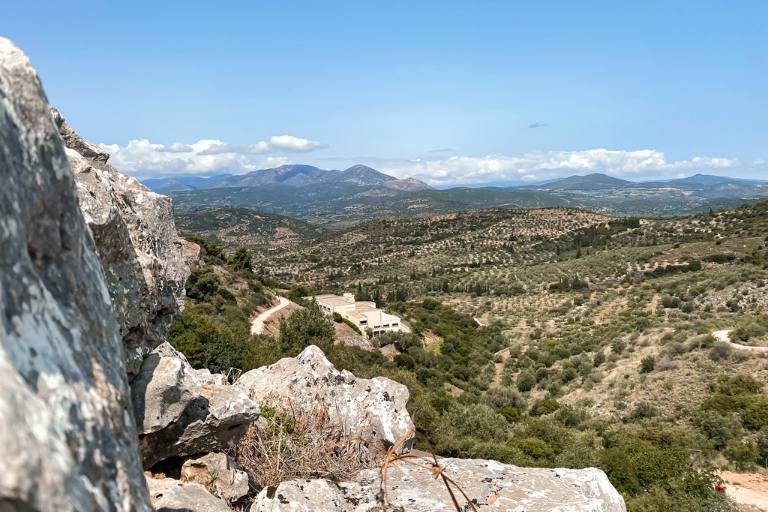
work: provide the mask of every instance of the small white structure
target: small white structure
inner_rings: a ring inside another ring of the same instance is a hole
[[[350,293],[345,293],[341,296],[329,294],[307,297],[315,301],[323,312],[330,316],[336,313],[345,319],[351,322],[359,328],[362,333],[370,329],[374,335],[384,332],[397,332],[403,330],[399,316],[388,314],[376,307],[375,302],[367,301],[356,301],[354,295]]]

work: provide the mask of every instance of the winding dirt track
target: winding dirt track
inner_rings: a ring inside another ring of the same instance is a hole
[[[712,332],[712,336],[719,341],[727,344],[732,348],[738,350],[755,353],[768,353],[768,347],[762,346],[752,346],[744,345],[732,342],[730,336],[731,330],[720,330]]]
[[[289,300],[282,296],[278,296],[278,304],[275,306],[262,312],[253,319],[251,325],[251,334],[261,334],[264,329],[264,323],[274,314],[283,309],[291,304]]]

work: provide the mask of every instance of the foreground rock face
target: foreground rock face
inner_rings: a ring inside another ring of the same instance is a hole
[[[205,486],[195,483],[187,483],[168,478],[157,478],[147,477],[146,481],[150,491],[151,501],[157,512],[232,512],[230,508],[225,501],[212,495]]]
[[[185,482],[194,482],[203,485],[210,490],[218,497],[230,502],[234,502],[247,495],[249,491],[249,481],[247,473],[238,468],[236,462],[224,453],[211,453],[202,457],[185,461],[181,470],[181,480]]]
[[[94,237],[127,354],[127,369],[130,378],[136,373],[144,356],[163,341],[168,327],[180,310],[184,296],[184,285],[189,274],[183,242],[176,232],[170,199],[151,192],[133,178],[123,175],[107,163],[109,154],[83,139],[74,131],[57,111],[53,110],[52,115],[67,149],[67,155],[77,184],[80,206]]]
[[[487,511],[548,512],[626,512],[623,500],[602,471],[593,468],[578,470],[521,468],[492,461],[463,459],[438,459],[447,475],[457,481],[479,510]],[[379,469],[360,471],[353,480],[339,483],[330,483],[325,480],[299,480],[284,482],[276,487],[266,488],[261,491],[251,507],[250,512],[312,511],[353,512],[380,510],[403,510],[420,512],[455,511],[451,498],[441,479],[435,479],[429,470],[398,462],[389,466],[386,498],[390,509],[383,509],[379,494],[381,482]],[[429,457],[414,461],[429,466],[432,461]],[[454,488],[459,504],[466,503],[459,491]]]
[[[52,121],[40,81],[26,57],[6,39],[0,38],[0,255],[0,469],[0,510],[119,511],[151,511],[140,463],[124,365],[124,350],[95,246],[78,205],[76,189],[59,134]]]
[[[413,423],[406,408],[409,392],[405,386],[386,378],[359,379],[346,370],[339,371],[326,359],[322,351],[316,346],[308,346],[297,358],[285,358],[272,365],[249,371],[242,375],[235,385],[256,402],[277,406],[282,405],[306,413],[316,413],[320,407],[325,408],[331,421],[339,426],[340,430],[349,437],[358,437],[370,444],[387,448],[407,435],[413,437]]]
[[[132,383],[132,398],[139,431],[140,445],[145,467],[150,467],[160,461],[172,457],[193,455],[225,450],[233,446],[259,416],[259,407],[237,388],[224,382],[223,376],[213,375],[207,370],[194,370],[184,357],[167,343],[163,343],[147,356]]]

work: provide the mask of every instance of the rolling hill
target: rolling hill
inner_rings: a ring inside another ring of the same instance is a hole
[[[244,208],[214,208],[199,212],[177,213],[174,220],[181,233],[197,235],[207,240],[230,247],[245,246],[264,255],[271,255],[274,251],[294,247],[311,242],[326,232],[320,227],[303,221],[280,215],[263,213]]]

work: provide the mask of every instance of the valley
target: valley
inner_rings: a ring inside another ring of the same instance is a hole
[[[703,471],[726,468],[743,471],[767,466],[768,457],[768,359],[760,348],[768,345],[768,258],[768,201],[712,212],[665,218],[623,217],[570,208],[478,208],[446,213],[364,221],[341,229],[316,231],[295,224],[293,242],[283,244],[280,234],[295,220],[263,214],[225,216],[226,209],[177,214],[184,233],[213,239],[231,253],[238,245],[248,248],[253,269],[267,286],[297,301],[310,293],[354,293],[359,300],[372,300],[405,320],[414,334],[379,335],[368,344],[335,334],[321,342],[332,361],[361,375],[382,374],[409,385],[417,430],[417,446],[460,457],[492,457],[517,464],[544,466],[603,467],[628,500],[629,510],[699,510],[700,498],[676,489],[677,476],[692,468]],[[622,480],[628,464],[649,463],[662,455],[678,454],[675,469],[653,469],[639,485],[634,470]],[[725,504],[708,503],[706,510],[729,510]],[[730,340],[756,351],[735,349]],[[258,341],[265,351],[274,342]]]

